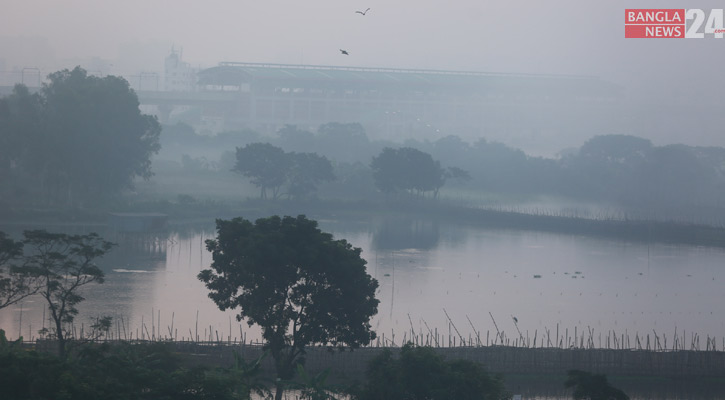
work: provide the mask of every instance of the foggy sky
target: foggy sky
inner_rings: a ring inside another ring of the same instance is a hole
[[[0,68],[39,67],[45,73],[88,63],[95,57],[110,61],[110,74],[126,75],[146,71],[162,71],[164,58],[174,46],[183,49],[183,59],[196,66],[211,67],[222,61],[231,61],[329,65],[595,75],[612,80],[628,89],[630,95],[660,101],[674,94],[691,103],[723,103],[725,87],[722,71],[725,60],[725,39],[624,39],[624,8],[717,8],[722,2],[702,0],[695,5],[682,1],[640,1],[636,3],[620,1],[497,1],[463,0],[443,1],[421,0],[267,0],[136,0],[114,1],[86,0],[4,0],[0,17]],[[370,11],[365,17],[354,13],[369,7]],[[350,56],[342,56],[337,49],[348,49]]]

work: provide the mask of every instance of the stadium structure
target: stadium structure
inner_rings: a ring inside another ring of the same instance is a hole
[[[222,62],[218,66],[196,71],[193,90],[139,91],[141,104],[156,106],[162,122],[172,120],[182,110],[198,119],[190,122],[199,130],[214,133],[225,130],[253,129],[263,133],[272,133],[287,124],[314,131],[319,125],[331,122],[361,123],[371,137],[380,138],[418,137],[425,139],[454,134],[462,137],[481,136],[502,139],[515,146],[518,142],[541,141],[550,134],[566,136],[583,131],[589,136],[599,128],[611,125],[616,118],[616,110],[622,96],[620,86],[592,76],[521,74],[433,70]]]

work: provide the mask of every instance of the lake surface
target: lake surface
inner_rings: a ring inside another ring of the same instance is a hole
[[[379,281],[379,311],[372,324],[382,342],[399,345],[414,332],[429,340],[437,333],[440,346],[455,338],[493,343],[501,331],[511,344],[520,337],[539,346],[559,343],[564,346],[581,345],[581,337],[596,347],[614,346],[613,336],[627,335],[633,348],[638,337],[644,347],[646,334],[654,347],[655,334],[670,349],[677,333],[679,346],[690,347],[694,333],[700,336],[700,348],[705,348],[705,337],[714,337],[718,349],[722,349],[725,335],[724,249],[625,242],[614,240],[526,231],[494,230],[403,218],[362,221],[320,220],[320,228],[363,249],[369,273]],[[87,327],[99,315],[113,316],[115,334],[126,338],[173,337],[179,340],[253,340],[259,338],[259,331],[235,320],[235,311],[219,312],[196,275],[212,262],[203,242],[215,236],[213,225],[158,235],[103,232],[103,236],[120,244],[101,261],[107,282],[87,288],[76,323]],[[0,311],[0,326],[12,337],[35,337],[43,325],[44,305],[37,297]]]

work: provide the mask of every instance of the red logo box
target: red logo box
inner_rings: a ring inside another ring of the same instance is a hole
[[[625,38],[685,38],[685,9],[625,9]]]
[[[685,25],[625,25],[625,38],[685,38]]]

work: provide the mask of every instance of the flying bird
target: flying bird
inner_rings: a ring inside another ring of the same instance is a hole
[[[349,55],[349,54],[346,50],[340,49],[341,54],[345,55]]]
[[[358,13],[364,16],[370,9],[371,8],[367,8],[364,12],[362,11],[355,11],[355,13]]]

